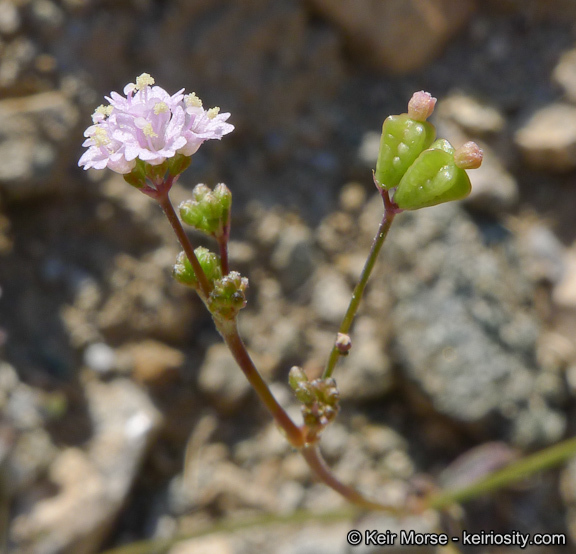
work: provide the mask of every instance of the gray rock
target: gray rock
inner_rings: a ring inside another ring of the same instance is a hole
[[[540,368],[536,360],[535,346],[539,338],[541,324],[533,302],[534,285],[526,275],[514,236],[501,237],[501,246],[495,251],[483,245],[477,226],[455,205],[444,205],[400,218],[389,246],[396,266],[403,269],[392,281],[392,288],[397,297],[393,318],[398,352],[405,365],[406,374],[429,396],[437,410],[459,421],[481,421],[498,416],[506,422],[505,431],[518,445],[552,442],[562,435],[565,417],[551,407],[561,394],[559,388],[544,393],[538,383]]]
[[[160,415],[144,392],[129,380],[117,380],[109,383],[89,382],[86,386],[86,394],[94,430],[94,434],[86,449],[67,448],[57,456],[50,468],[50,478],[59,487],[56,495],[38,501],[27,511],[15,519],[13,526],[13,537],[24,551],[48,554],[86,554],[97,551],[123,504],[137,474],[147,448],[160,423]]]

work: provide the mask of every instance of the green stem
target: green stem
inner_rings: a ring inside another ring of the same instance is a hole
[[[385,190],[383,192],[385,207],[384,214],[377,233],[373,241],[369,255],[366,261],[359,280],[353,292],[351,300],[340,327],[339,332],[344,334],[348,334],[354,318],[358,309],[365,287],[376,262],[378,255],[385,240],[396,213],[389,205],[389,200]],[[341,353],[335,343],[332,349],[325,369],[322,378],[326,379],[331,377]]]
[[[302,455],[310,467],[321,481],[340,494],[351,503],[365,510],[372,510],[383,511],[399,515],[399,510],[394,507],[381,504],[368,499],[355,489],[343,483],[337,479],[325,462],[320,453],[317,444],[304,446],[301,450]]]
[[[258,371],[253,362],[238,332],[237,324],[235,320],[222,320],[214,318],[216,326],[226,344],[246,377],[278,425],[284,432],[288,440],[294,447],[299,449],[303,447],[305,443],[305,435],[302,429],[294,423],[290,417],[277,401],[270,391],[268,386]]]
[[[441,509],[455,503],[467,501],[487,493],[501,488],[511,483],[527,477],[539,471],[558,465],[576,455],[576,436],[558,444],[552,446],[512,463],[505,467],[481,478],[469,485],[458,489],[441,491],[431,496],[425,502],[426,508]]]
[[[358,516],[358,509],[351,507],[346,507],[335,511],[325,512],[316,512],[305,510],[296,511],[289,514],[276,514],[272,513],[254,517],[246,520],[235,521],[225,520],[216,522],[187,533],[183,533],[172,538],[143,540],[108,550],[100,554],[157,554],[165,551],[179,542],[218,533],[231,533],[244,530],[252,530],[256,528],[280,525],[296,525],[301,526],[309,524],[328,524],[348,520],[354,521]]]
[[[185,232],[169,198],[168,191],[153,196],[163,210],[173,229],[193,269],[199,284],[200,290],[205,299],[208,297],[212,288],[194,252],[194,248]]]

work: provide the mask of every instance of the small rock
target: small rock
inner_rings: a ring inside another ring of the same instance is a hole
[[[576,107],[567,104],[555,103],[538,110],[531,118],[515,135],[515,143],[520,149],[528,164],[538,169],[565,172],[576,168]]]
[[[333,323],[339,323],[344,315],[350,301],[351,290],[346,281],[339,272],[328,270],[317,272],[311,304],[318,317],[325,321]]]
[[[474,2],[467,0],[430,0],[424,5],[416,0],[389,0],[385,2],[369,0],[343,0],[336,2],[329,0],[308,0],[312,5],[328,19],[334,22],[345,34],[353,49],[362,56],[362,62],[368,62],[380,69],[385,69],[400,73],[406,73],[417,69],[433,59],[452,36],[465,24],[474,11]]]
[[[185,360],[185,356],[181,351],[154,340],[147,340],[139,343],[132,344],[128,344],[119,349],[119,353],[127,364],[131,367],[132,374],[136,381],[147,384],[157,384],[165,381],[176,374],[177,370],[182,366]]]
[[[358,157],[365,166],[369,168],[375,168],[375,165],[378,158],[381,138],[381,132],[369,131],[363,134],[358,151]]]
[[[565,265],[563,275],[559,283],[554,287],[552,297],[554,302],[560,307],[574,309],[576,308],[576,249],[574,248],[568,252],[565,258]]]
[[[11,34],[17,31],[21,23],[21,19],[15,3],[9,0],[2,0],[0,3],[0,33],[7,35]]]
[[[519,193],[516,180],[502,165],[493,151],[488,146],[481,144],[484,153],[484,157],[481,167],[469,172],[472,189],[470,196],[464,202],[474,208],[493,214],[497,214],[509,210],[515,206],[518,200]]]
[[[228,537],[216,535],[203,537],[186,540],[178,543],[169,550],[169,554],[212,554],[216,553],[221,554],[235,554],[236,550]]]
[[[88,346],[84,352],[84,363],[92,370],[99,373],[110,373],[115,367],[117,362],[115,350],[104,343],[96,343]]]
[[[573,102],[576,102],[576,49],[572,49],[564,53],[561,57],[553,72],[553,80],[562,87],[568,99]]]
[[[355,212],[362,208],[366,200],[366,192],[364,188],[361,184],[354,182],[345,184],[340,193],[340,199],[339,197],[340,204],[343,210],[349,212]]]
[[[503,129],[505,122],[503,117],[498,110],[493,107],[483,104],[473,97],[462,94],[455,94],[441,100],[438,105],[434,113],[439,117],[449,119],[466,131],[475,134],[497,133]]]

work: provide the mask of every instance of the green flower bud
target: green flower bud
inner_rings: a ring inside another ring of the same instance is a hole
[[[402,210],[413,210],[446,202],[465,198],[471,192],[471,184],[465,170],[457,166],[454,160],[454,150],[447,140],[439,140],[429,149],[423,151],[402,178],[392,199]]]
[[[410,118],[408,114],[401,115],[389,116],[384,122],[382,130],[380,149],[375,172],[376,181],[386,190],[396,187],[408,169],[420,154],[431,145],[435,137],[435,127],[427,121],[418,121]]]
[[[309,382],[308,378],[306,374],[303,369],[297,366],[293,366],[290,370],[289,375],[289,384],[291,388],[295,390],[304,384]]]
[[[245,292],[248,286],[248,279],[241,276],[238,272],[232,271],[227,275],[214,282],[214,287],[210,294],[207,304],[211,313],[226,319],[234,319],[239,311],[246,306],[246,301]]]
[[[220,261],[219,257],[204,247],[197,247],[194,252],[209,282],[213,283],[222,277]],[[177,258],[177,262],[174,266],[173,271],[173,275],[176,280],[182,284],[198,288],[199,284],[191,264],[184,252],[181,252]]]
[[[187,224],[206,234],[217,237],[221,236],[227,232],[229,222],[232,197],[230,190],[222,183],[217,185],[213,192],[204,184],[197,185],[194,189],[192,199],[186,201],[180,204],[179,210],[182,220]]]
[[[293,390],[298,401],[307,406],[312,405],[316,399],[312,384],[310,383],[306,374],[300,367],[295,366],[291,368],[289,375],[289,385]]]
[[[213,194],[216,199],[217,200],[221,210],[224,223],[228,222],[230,212],[232,203],[232,194],[229,188],[223,183],[218,183],[214,189]]]

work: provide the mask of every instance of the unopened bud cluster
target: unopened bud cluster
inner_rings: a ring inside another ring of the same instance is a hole
[[[212,190],[204,184],[199,184],[193,189],[192,198],[181,203],[179,207],[180,216],[183,222],[206,234],[218,238],[223,236],[228,233],[232,200],[232,195],[226,184],[220,183]]]
[[[212,290],[207,301],[208,308],[213,315],[227,320],[231,320],[235,318],[240,310],[246,306],[246,299],[245,292],[248,286],[248,279],[241,276],[237,271],[231,271],[229,274],[214,282]]]
[[[315,442],[324,428],[330,424],[335,418],[339,410],[339,403],[340,395],[335,380],[331,378],[325,379],[317,379],[310,381],[304,371],[299,367],[295,366],[291,368],[289,375],[289,384],[294,391],[297,398],[302,404],[301,409],[304,421],[308,431],[307,440],[310,443]]]

